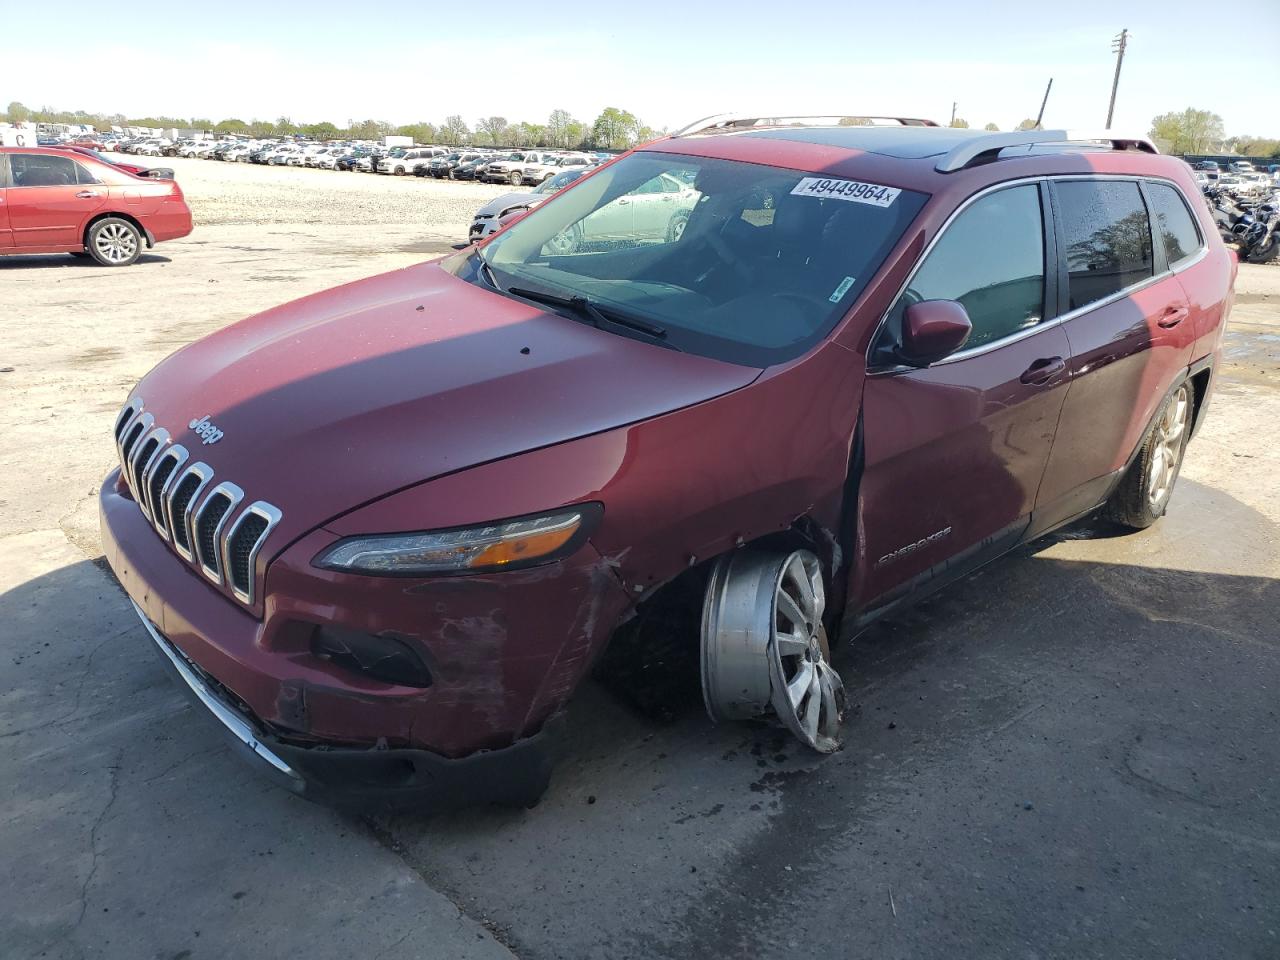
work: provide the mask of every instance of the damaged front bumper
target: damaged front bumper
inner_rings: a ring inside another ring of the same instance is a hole
[[[136,609],[164,663],[186,691],[212,715],[242,755],[285,788],[310,798],[344,806],[436,807],[493,802],[528,806],[546,789],[563,708],[626,605],[627,597],[611,568],[589,544],[563,562],[531,570],[433,580],[359,577],[315,569],[309,560],[339,537],[319,529],[284,551],[269,568],[261,618],[211,587],[161,541],[112,473],[100,494],[102,543],[106,559]],[[330,626],[398,637],[418,650],[430,672],[429,683],[419,688],[377,680],[321,658],[309,643],[314,631]]]
[[[137,604],[130,601],[162,661],[177,684],[217,723],[239,757],[247,760],[260,773],[287,790],[333,806],[367,811],[380,808],[421,810],[462,806],[479,801],[519,806],[532,806],[547,789],[564,721],[562,715],[552,718],[537,734],[503,749],[484,751],[454,760],[425,750],[293,743],[270,733],[212,678],[164,637]]]

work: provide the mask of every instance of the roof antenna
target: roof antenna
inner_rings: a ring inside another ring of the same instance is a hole
[[[1043,117],[1047,102],[1053,83],[1053,78],[1051,77],[1048,82],[1039,113],[1036,120],[1034,129],[1043,129],[1042,124]]]

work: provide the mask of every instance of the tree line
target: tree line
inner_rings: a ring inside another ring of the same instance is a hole
[[[498,115],[480,118],[472,127],[458,114],[451,115],[438,125],[424,121],[400,126],[374,119],[348,120],[344,127],[330,122],[298,123],[286,116],[270,120],[229,118],[219,120],[162,116],[132,117],[46,108],[34,110],[17,101],[9,103],[5,117],[11,122],[39,122],[89,125],[104,133],[114,126],[198,129],[220,134],[241,134],[259,138],[302,135],[314,140],[375,140],[387,135],[409,136],[417,143],[435,143],[452,146],[462,145],[623,150],[661,134],[641,122],[632,112],[614,107],[606,107],[592,123],[584,123],[562,109],[553,110],[544,123],[514,122]]]

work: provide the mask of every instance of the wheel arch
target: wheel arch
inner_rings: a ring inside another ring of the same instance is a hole
[[[87,221],[81,235],[82,244],[87,248],[89,241],[89,233],[95,224],[107,218],[116,218],[124,220],[134,226],[142,236],[147,248],[153,248],[155,244],[154,238],[150,231],[134,216],[117,210],[109,210],[96,213]]]

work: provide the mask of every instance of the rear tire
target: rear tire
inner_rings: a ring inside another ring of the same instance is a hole
[[[1161,409],[1135,460],[1104,507],[1104,515],[1112,521],[1135,530],[1148,528],[1165,513],[1177,478],[1190,432],[1194,400],[1194,388],[1188,379],[1177,388]]]
[[[86,248],[90,256],[103,266],[114,267],[128,266],[134,263],[142,252],[143,240],[140,232],[131,222],[118,217],[106,217],[92,224],[87,233],[86,240]]]

